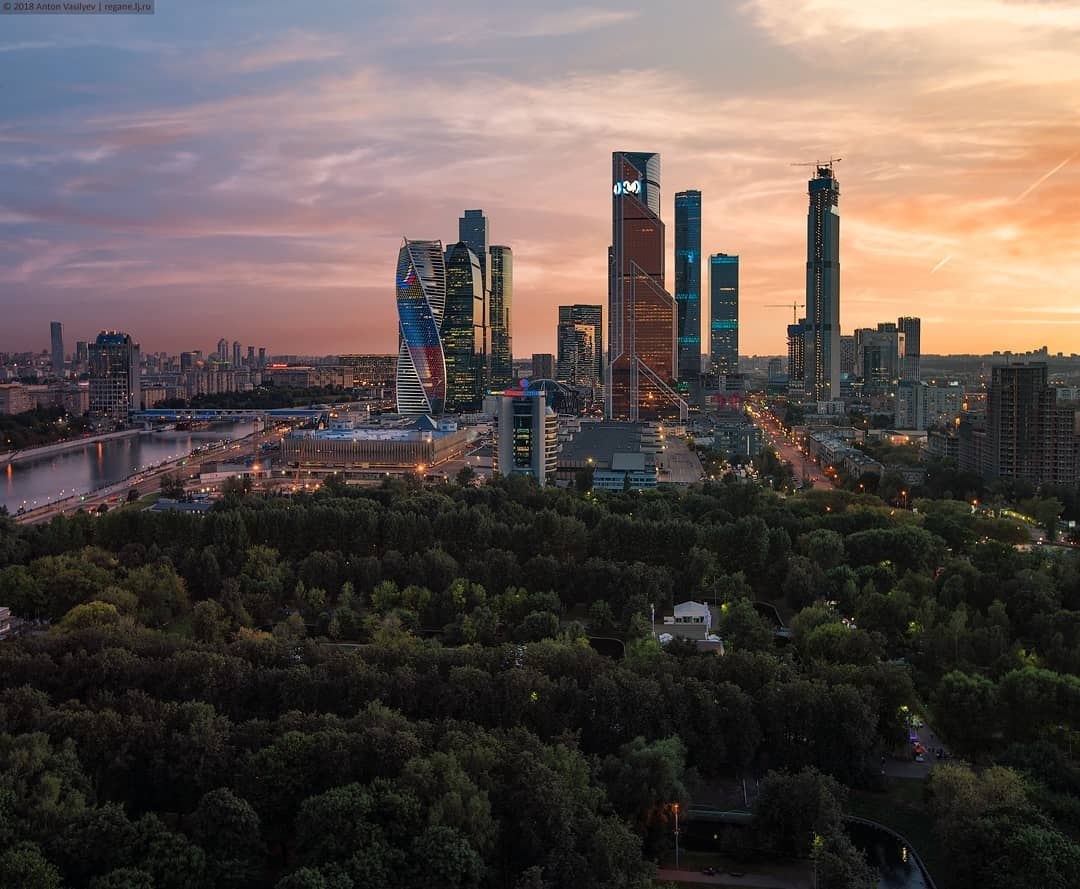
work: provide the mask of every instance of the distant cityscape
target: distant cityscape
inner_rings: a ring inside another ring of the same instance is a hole
[[[351,416],[301,437],[330,436],[340,444],[330,460],[330,448],[286,447],[292,466],[310,473],[344,472],[359,481],[391,466],[396,471],[459,460],[480,426],[492,432],[491,469],[568,485],[581,466],[582,440],[590,441],[584,467],[613,473],[606,484],[646,487],[672,480],[695,481],[705,473],[696,461],[675,475],[655,443],[664,424],[737,460],[754,458],[765,445],[762,429],[745,407],[756,398],[787,418],[812,459],[860,477],[897,470],[867,456],[866,440],[917,446],[927,460],[946,460],[983,478],[1018,478],[1035,485],[1075,485],[1080,477],[1080,356],[1048,353],[937,356],[922,354],[923,319],[906,315],[842,333],[840,276],[840,185],[833,160],[809,165],[805,296],[802,301],[766,306],[776,311],[778,340],[786,329],[786,355],[740,357],[740,258],[737,251],[705,252],[702,243],[703,194],[697,189],[674,194],[674,292],[668,290],[659,154],[618,151],[612,154],[612,231],[608,259],[607,304],[558,305],[551,332],[556,351],[516,357],[513,348],[513,247],[491,243],[490,222],[481,208],[464,210],[455,241],[405,238],[397,254],[393,295],[400,325],[396,353],[317,356],[268,354],[267,347],[221,336],[214,347],[173,353],[144,352],[130,331],[106,331],[69,349],[62,321],[51,323],[49,350],[0,354],[0,414],[14,415],[50,408],[88,419],[96,432],[174,421],[191,408],[262,389],[348,392]],[[431,441],[447,435],[453,446],[417,450],[400,459],[386,457],[390,445],[366,445],[345,456],[340,442],[386,441],[385,428],[396,423],[402,440]],[[903,475],[913,487],[925,476],[925,468],[907,467]]]

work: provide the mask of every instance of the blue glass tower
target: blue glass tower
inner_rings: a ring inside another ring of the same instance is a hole
[[[678,358],[678,379],[682,382],[696,382],[701,374],[701,192],[696,189],[675,193],[675,297],[677,302]]]
[[[722,374],[738,373],[739,337],[739,256],[721,253],[710,256],[710,351],[712,372]]]

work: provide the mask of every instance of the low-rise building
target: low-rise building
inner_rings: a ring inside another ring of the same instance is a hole
[[[35,409],[35,401],[26,385],[19,383],[0,384],[0,414],[19,414]]]

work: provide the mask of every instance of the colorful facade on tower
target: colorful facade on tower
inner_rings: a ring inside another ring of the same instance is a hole
[[[399,252],[396,280],[396,295],[399,323],[399,350],[397,370],[397,409],[399,413],[439,415],[443,411],[446,395],[446,367],[440,330],[444,313],[446,294],[446,272],[442,241],[411,241],[406,238]]]

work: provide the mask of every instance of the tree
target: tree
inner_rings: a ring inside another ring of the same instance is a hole
[[[7,889],[60,889],[61,881],[58,869],[44,858],[38,846],[29,842],[21,842],[3,851],[0,855],[0,884]]]
[[[774,639],[774,629],[756,610],[751,602],[745,598],[723,603],[720,609],[717,631],[726,644],[737,650],[759,651],[771,649]]]
[[[769,772],[761,783],[759,795],[754,805],[754,828],[763,842],[778,853],[806,858],[810,856],[815,835],[830,837],[837,835],[841,829],[843,807],[846,801],[845,789],[836,781],[812,768],[806,768],[797,773]]]
[[[219,788],[204,795],[195,811],[188,818],[188,829],[192,840],[207,853],[207,874],[215,887],[242,887],[254,881],[261,871],[265,854],[260,832],[260,820],[252,805],[226,788]]]
[[[975,752],[987,749],[991,745],[999,723],[996,688],[990,680],[956,671],[952,671],[943,677],[932,699],[931,707],[938,729],[957,750]]]
[[[89,889],[155,889],[153,877],[145,870],[129,867],[115,869],[104,875],[95,878],[89,882]]]
[[[178,474],[168,473],[163,473],[160,478],[160,491],[162,496],[171,499],[182,499],[185,495],[185,485],[184,481]]]
[[[455,477],[456,483],[463,488],[472,486],[476,478],[476,473],[472,466],[467,463],[458,471]]]

